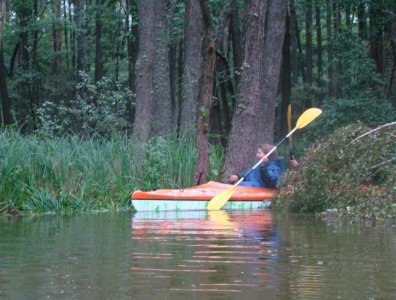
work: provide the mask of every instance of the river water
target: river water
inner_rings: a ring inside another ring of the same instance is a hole
[[[215,212],[197,211],[195,212],[139,213],[125,212],[58,216],[26,217],[12,220],[0,218],[0,299],[242,299],[351,299],[396,299],[396,232],[391,229],[325,222],[310,216],[274,214],[270,211],[245,211]]]

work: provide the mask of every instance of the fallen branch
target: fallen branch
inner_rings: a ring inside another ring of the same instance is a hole
[[[379,130],[383,128],[391,126],[396,125],[396,121],[390,123],[388,123],[371,130],[356,138],[349,143],[348,146],[351,144],[353,144],[355,142],[359,139],[370,134]]]

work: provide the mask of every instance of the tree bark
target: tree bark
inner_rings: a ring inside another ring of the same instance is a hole
[[[264,37],[265,23],[267,8],[267,1],[257,0],[252,0],[247,2],[244,24],[244,56],[242,66],[242,70],[237,90],[236,106],[232,122],[232,126],[229,138],[227,153],[223,170],[223,180],[228,179],[229,175],[244,170],[247,166],[253,162],[252,158],[258,144],[258,133],[257,126],[262,121],[261,96],[260,91],[263,87],[261,85],[260,79],[263,75],[263,57]]]
[[[263,143],[272,144],[273,140],[275,119],[275,99],[279,82],[282,57],[282,53],[285,31],[287,6],[287,2],[283,0],[271,0],[269,3],[268,19],[265,33],[264,54],[263,66],[264,74],[260,79],[261,118],[256,129],[258,132],[256,143],[256,145]]]
[[[370,21],[369,26],[370,56],[374,61],[376,65],[376,69],[378,73],[383,73],[384,68],[383,61],[383,23],[384,18],[383,11],[385,9],[383,6],[382,0],[372,0],[369,9],[369,17]]]
[[[61,55],[61,42],[62,38],[61,37],[62,29],[60,23],[61,25],[61,0],[57,0],[54,2],[55,16],[55,21],[53,25],[53,39],[54,59],[54,63],[55,85],[55,90],[56,90],[58,94],[60,94],[61,86],[60,87],[61,77],[62,58]]]
[[[199,2],[202,13],[204,26],[204,39],[203,44],[204,54],[202,72],[200,83],[199,97],[199,101],[197,113],[197,133],[196,137],[197,159],[195,167],[194,184],[197,185],[206,182],[209,174],[209,146],[208,141],[209,119],[213,93],[214,71],[216,55],[215,54],[215,45],[213,41],[211,19],[210,12],[207,4],[207,0],[200,0]]]
[[[173,128],[172,101],[171,97],[170,74],[169,48],[168,44],[169,36],[169,31],[170,21],[172,17],[174,6],[174,0],[165,0],[163,1],[159,1],[156,6],[157,11],[156,14],[156,47],[154,73],[154,113],[155,117],[153,121],[153,134],[156,136],[167,136],[172,132]]]
[[[185,49],[184,70],[182,88],[182,97],[180,121],[180,133],[183,135],[189,133],[195,134],[195,130],[196,113],[199,89],[199,82],[202,70],[202,46],[203,32],[202,13],[198,1],[194,0],[186,0],[185,9]]]
[[[154,90],[153,81],[154,69],[155,47],[155,10],[156,0],[139,0],[138,4],[139,14],[139,50],[136,65],[136,109],[133,136],[138,142],[146,143],[151,138],[154,108]]]
[[[357,8],[358,26],[359,37],[364,40],[366,40],[368,35],[367,26],[367,20],[365,7],[365,3],[359,3]]]

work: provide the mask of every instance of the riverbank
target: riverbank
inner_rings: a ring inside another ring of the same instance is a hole
[[[171,188],[191,185],[195,161],[195,149],[194,144],[186,140],[171,138],[167,140],[161,139],[155,139],[143,148],[127,137],[117,136],[109,140],[105,139],[82,139],[77,136],[48,139],[38,136],[23,136],[14,132],[1,132],[0,140],[0,214],[17,214],[80,211],[109,210],[125,209],[130,207],[130,193],[137,188],[144,189],[156,189],[165,186]]]
[[[396,221],[396,122],[379,128],[369,128],[360,124],[351,125],[337,130],[325,140],[308,149],[305,156],[301,160],[299,170],[290,170],[284,177],[280,185],[279,193],[273,198],[273,208],[277,210],[311,213],[331,212],[331,216],[344,217],[351,219],[366,219],[374,222],[381,220]]]

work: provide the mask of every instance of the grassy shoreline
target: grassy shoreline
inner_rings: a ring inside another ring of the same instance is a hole
[[[83,140],[77,136],[48,139],[38,136],[23,136],[14,132],[7,131],[0,134],[0,214],[13,214],[103,210],[111,210],[124,209],[130,207],[130,193],[137,189],[155,189],[161,187],[171,188],[191,185],[195,160],[195,145],[187,140],[172,138],[166,140],[159,138],[153,140],[144,147],[135,143],[128,137],[116,136],[109,140],[101,139],[93,139]]]

